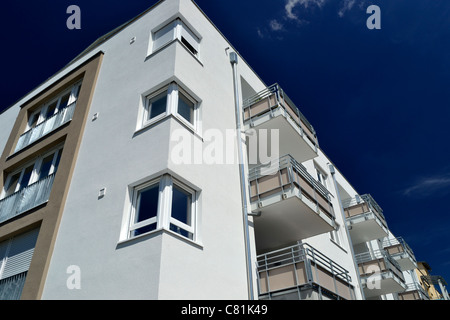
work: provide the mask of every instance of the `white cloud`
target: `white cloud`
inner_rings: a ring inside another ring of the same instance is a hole
[[[263,37],[264,39],[264,35],[260,28],[258,28],[257,31],[258,36],[262,39]]]
[[[356,1],[357,0],[344,0],[344,1],[341,7],[338,12],[338,15],[341,17],[343,17],[346,12],[350,10],[351,10],[354,5]]]
[[[317,5],[318,7],[322,7],[326,1],[327,0],[287,0],[285,7],[286,17],[293,20],[299,20],[298,16],[294,13],[294,10],[297,6],[301,6],[307,9],[309,5]]]
[[[442,176],[439,176],[424,178],[407,188],[403,190],[403,194],[407,196],[422,196],[437,195],[441,195],[450,193],[450,175],[446,175]]]
[[[280,23],[275,19],[273,20],[271,20],[269,24],[271,29],[274,31],[279,31],[283,29],[283,25]]]

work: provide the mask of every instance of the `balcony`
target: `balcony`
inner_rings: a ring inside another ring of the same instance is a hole
[[[275,84],[243,101],[243,117],[246,130],[255,129],[259,139],[260,129],[267,129],[269,133],[271,129],[279,129],[279,155],[290,154],[298,161],[303,162],[317,157],[317,149],[318,143],[315,131],[313,127],[279,86]]]
[[[0,224],[15,217],[23,213],[47,202],[52,188],[55,173],[54,173],[12,194],[0,200]]]
[[[356,244],[386,237],[388,236],[388,230],[386,221],[381,208],[369,194],[358,196],[342,201],[343,206],[347,224],[353,244]]]
[[[409,283],[408,282],[406,291],[398,294],[399,300],[429,300],[429,297],[427,293],[422,286],[415,282],[413,283]]]
[[[299,244],[263,254],[257,257],[257,268],[259,299],[266,299],[300,300],[309,299],[342,299],[351,300],[355,299],[354,287],[351,284],[351,278],[348,271],[308,244],[306,243]]]
[[[63,125],[71,120],[73,116],[76,103],[74,102],[61,110],[46,120],[40,123],[27,131],[20,136],[15,149],[14,152],[15,153],[21,150],[30,145],[41,138],[54,131]]]
[[[396,238],[388,238],[383,241],[383,246],[386,251],[397,261],[400,266],[402,271],[411,270],[417,268],[417,262],[414,254],[412,250],[404,240],[402,237],[398,237]]]
[[[407,287],[400,267],[396,261],[384,250],[377,250],[373,252],[367,252],[355,255],[355,259],[358,264],[361,278],[361,282],[364,292],[366,298],[371,298],[387,294],[401,292],[405,291]]]
[[[277,161],[274,166],[260,166],[250,169],[249,175],[252,212],[257,214],[254,219],[256,243],[258,250],[266,250],[284,246],[288,243],[293,243],[305,238],[328,232],[334,229],[335,219],[333,208],[329,199],[331,196],[328,190],[314,179],[306,170],[304,166],[299,163],[288,154]]]

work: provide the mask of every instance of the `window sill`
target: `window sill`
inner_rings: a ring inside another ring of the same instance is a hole
[[[131,245],[134,243],[132,242],[138,242],[164,234],[166,234],[178,239],[181,240],[187,244],[191,245],[198,248],[199,249],[203,249],[203,245],[201,242],[192,240],[185,237],[173,231],[162,228],[160,228],[134,237],[121,240],[118,241],[117,246],[117,247],[121,247]]]
[[[155,126],[162,122],[163,122],[170,118],[174,119],[176,121],[198,138],[203,142],[203,138],[199,132],[192,126],[187,124],[185,120],[180,119],[177,115],[173,114],[167,114],[164,116],[159,118],[154,120],[155,121],[150,121],[143,125],[134,132],[133,137],[134,137]]]
[[[144,61],[146,61],[150,59],[155,55],[162,51],[169,46],[174,43],[179,43],[202,67],[204,67],[203,63],[201,61],[198,56],[193,54],[179,39],[174,39],[162,46],[156,50],[152,52],[147,54]]]

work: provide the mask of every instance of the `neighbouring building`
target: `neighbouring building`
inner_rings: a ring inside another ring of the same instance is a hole
[[[278,84],[267,85],[192,0],[166,0],[159,2],[137,17],[97,40],[61,70],[0,114],[0,299],[426,299],[416,272],[417,263],[412,251],[403,239],[393,235],[380,207],[369,194],[359,194],[319,146],[319,134]],[[266,151],[260,141],[268,142]]]

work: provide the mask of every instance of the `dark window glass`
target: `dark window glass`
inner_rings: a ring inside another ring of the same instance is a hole
[[[20,182],[20,186],[19,190],[21,190],[26,187],[28,186],[31,176],[33,169],[33,165],[32,165],[27,168],[26,168],[24,173]]]
[[[52,104],[48,106],[45,119],[49,119],[51,117],[55,114],[56,106],[57,102],[56,102],[52,103]]]
[[[35,127],[37,124],[40,114],[38,113],[34,113],[29,120],[29,125],[30,129]]]
[[[159,186],[160,185],[156,184],[140,191],[138,198],[138,204],[136,217],[135,222],[136,223],[155,217],[156,217],[157,213],[158,204]]]
[[[59,105],[58,109],[61,110],[67,106],[68,104],[68,102],[70,97],[70,93],[68,93],[62,97]]]
[[[58,151],[58,153],[54,166],[54,171],[52,172],[56,172],[59,165],[62,153],[62,149]]]
[[[191,51],[192,54],[196,55],[197,53],[197,52],[193,46],[183,37],[181,37],[181,42],[186,46],[189,51]]]
[[[191,224],[191,194],[178,187],[175,185],[173,185],[172,204],[172,218],[173,218],[181,222],[190,226]]]
[[[194,107],[194,103],[193,103],[183,95],[180,92],[179,94],[178,109],[178,113],[189,122],[193,124]]]
[[[143,227],[136,229],[132,231],[132,236],[136,236],[152,231],[156,229],[156,223],[148,225],[147,225]]]
[[[5,190],[5,197],[9,196],[10,195],[15,192],[15,190],[17,186],[20,176],[20,172],[12,176],[10,180],[8,185]]]
[[[165,92],[153,98],[149,101],[149,119],[151,119],[161,114],[166,112],[167,98],[167,93]]]

